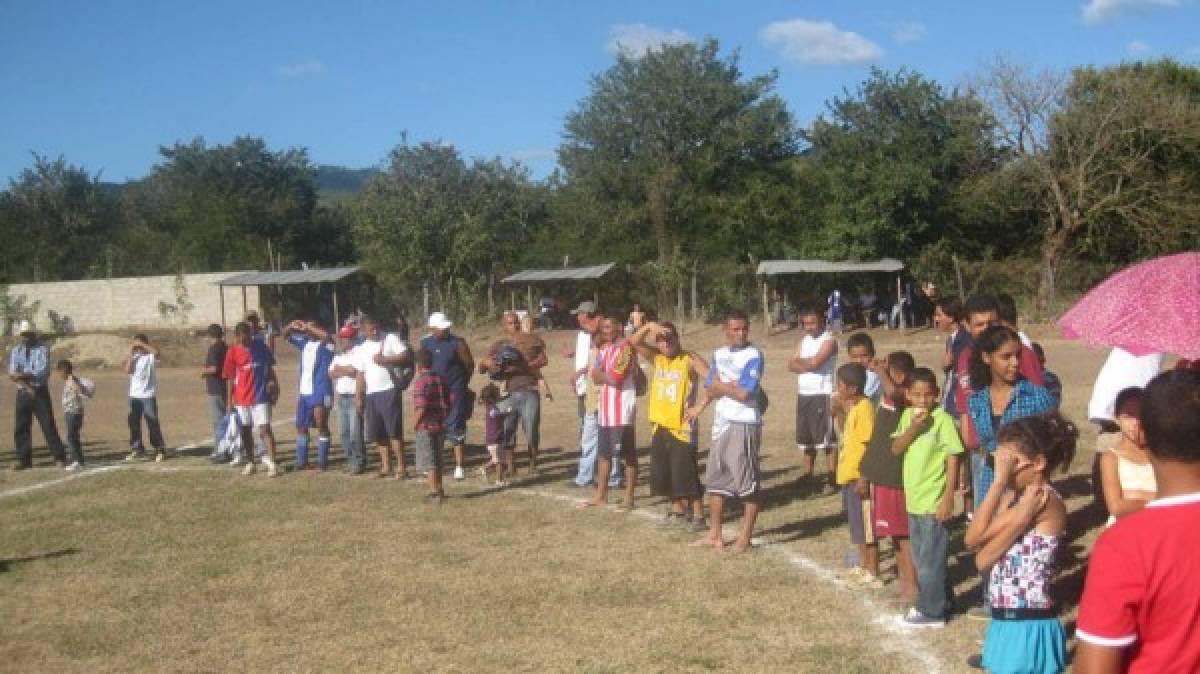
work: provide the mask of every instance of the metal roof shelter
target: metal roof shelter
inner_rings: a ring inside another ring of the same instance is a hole
[[[583,267],[570,267],[524,270],[500,280],[504,284],[512,284],[525,283],[527,291],[527,307],[533,311],[532,284],[542,282],[585,281],[597,280],[603,277],[614,267],[616,263],[605,264]],[[515,292],[510,293],[512,307],[515,309]],[[593,301],[597,301],[597,293],[593,289]]]
[[[762,284],[764,321],[767,334],[770,328],[769,293],[768,278],[780,275],[807,273],[892,273],[901,271],[906,267],[901,261],[890,258],[883,258],[878,260],[861,262],[853,261],[830,261],[810,259],[782,260],[765,260],[760,262],[757,271],[757,275],[764,277]],[[897,275],[897,293],[900,297],[900,279]]]
[[[358,266],[318,269],[309,269],[262,272],[257,271],[238,273],[218,281],[217,285],[223,287],[242,287],[242,309],[243,315],[247,310],[246,286],[255,286],[274,285],[278,286],[289,285],[331,283],[333,312],[335,324],[339,316],[336,283],[360,271]],[[221,305],[222,325],[226,325],[225,314],[224,292],[221,292]]]
[[[760,262],[757,271],[757,275],[764,276],[770,276],[801,273],[848,273],[871,272],[897,272],[903,270],[905,266],[902,262],[889,258],[884,258],[879,260],[866,262],[842,261],[830,261],[806,259],[790,260],[765,260]]]

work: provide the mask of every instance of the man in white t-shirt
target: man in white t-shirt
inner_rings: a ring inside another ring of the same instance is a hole
[[[377,320],[371,317],[364,317],[361,323],[364,340],[356,349],[356,402],[363,413],[366,442],[377,444],[381,459],[381,477],[391,473],[391,457],[393,453],[397,456],[396,479],[405,479],[407,473],[403,442],[403,424],[400,392],[396,387],[392,374],[392,368],[409,364],[412,355],[399,337],[394,334],[383,334]]]
[[[836,493],[833,483],[837,465],[836,442],[833,433],[831,398],[834,391],[834,374],[836,366],[838,345],[835,337],[826,330],[824,317],[820,311],[809,308],[801,313],[801,325],[804,335],[795,353],[788,362],[788,369],[797,375],[796,438],[797,447],[805,454],[805,477],[813,477],[817,452],[823,451],[826,455],[829,480],[824,489],[826,494]]]
[[[362,413],[356,401],[358,365],[358,359],[356,342],[358,331],[354,325],[348,323],[338,331],[339,354],[335,355],[327,371],[333,380],[339,426],[340,439],[347,463],[346,470],[351,474],[358,475],[364,473],[366,466],[366,457],[363,440]]]
[[[715,401],[711,446],[705,474],[706,492],[709,496],[710,526],[708,534],[694,542],[693,546],[712,546],[721,551],[725,546],[722,521],[725,500],[734,498],[741,499],[744,505],[741,531],[734,544],[734,552],[744,552],[749,549],[753,530],[760,507],[761,475],[759,465],[759,455],[761,440],[761,406],[764,400],[760,387],[765,363],[761,350],[749,343],[749,318],[744,312],[736,310],[728,314],[724,323],[725,344],[714,353],[703,393],[699,402],[684,413],[684,423],[694,423],[707,406]]]
[[[586,487],[594,483],[597,447],[599,436],[598,409],[589,409],[588,396],[589,381],[587,375],[591,362],[589,355],[595,345],[594,338],[598,331],[600,319],[595,303],[589,300],[580,303],[571,313],[575,315],[580,329],[577,333],[573,351],[568,352],[567,356],[573,359],[573,368],[569,383],[577,398],[577,414],[580,425],[580,461],[574,484],[579,487]],[[612,471],[609,483],[609,488],[618,488],[622,485],[620,471]]]
[[[134,336],[130,344],[130,353],[125,363],[126,372],[130,376],[128,421],[131,451],[125,461],[133,461],[145,457],[141,426],[142,419],[145,419],[151,445],[154,449],[156,463],[166,459],[165,444],[161,432],[156,397],[157,390],[156,371],[156,361],[158,350],[151,345],[146,335],[140,333]]]

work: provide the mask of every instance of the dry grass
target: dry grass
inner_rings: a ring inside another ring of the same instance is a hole
[[[792,445],[791,380],[781,364],[797,338],[794,332],[766,339],[767,386],[773,401],[765,443],[768,506],[758,532],[771,546],[739,559],[687,548],[685,534],[657,529],[646,519],[606,511],[576,512],[562,501],[578,493],[564,485],[574,473],[574,400],[546,405],[543,432],[549,462],[519,490],[495,493],[472,481],[447,484],[452,497],[439,509],[424,507],[418,484],[332,474],[245,478],[192,458],[136,466],[0,500],[0,610],[8,626],[0,642],[0,669],[25,671],[132,670],[338,670],[699,671],[926,671],[930,668],[894,650],[903,646],[850,591],[788,564],[774,546],[838,569],[848,540],[835,498],[821,498],[797,483],[799,458]],[[160,397],[168,443],[201,439],[209,432],[200,383],[193,369],[163,369]],[[95,373],[104,393],[89,409],[85,435],[91,460],[97,463],[124,455],[124,377],[111,371]],[[1079,420],[1102,355],[1059,340],[1044,340],[1053,368],[1065,381],[1066,413]],[[955,672],[982,637],[983,624],[957,619],[944,631],[911,637]],[[1078,476],[1067,481],[1075,550],[1082,553],[1097,531]],[[876,333],[880,352],[906,347],[923,364],[934,364],[939,342],[927,333]],[[950,571],[960,593],[977,585],[958,532]],[[1,490],[62,477],[55,468],[4,474]],[[720,341],[714,329],[684,333],[689,348],[708,350]],[[569,365],[558,357],[546,374],[560,394]],[[1094,437],[1087,428],[1075,475],[1086,473]],[[873,603],[900,610],[889,589],[869,592]],[[1074,561],[1063,571],[1067,583],[1078,584],[1083,569]],[[287,392],[296,378],[291,360],[279,369]],[[557,353],[571,337],[557,332],[548,341]],[[11,417],[0,418],[0,437],[11,437]],[[286,427],[279,434],[288,453],[292,434]],[[471,343],[478,351],[490,337],[480,333]],[[643,507],[658,507],[647,495]]]

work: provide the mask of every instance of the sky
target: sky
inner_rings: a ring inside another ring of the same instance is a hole
[[[824,111],[826,100],[858,87],[874,65],[891,71],[905,66],[950,87],[960,84],[999,54],[1034,68],[1064,69],[1167,56],[1200,64],[1200,0],[1042,0],[889,2],[884,0],[718,2],[714,0],[607,1],[603,0],[386,1],[320,2],[304,0],[108,1],[0,0],[0,186],[32,164],[31,152],[65,159],[113,182],[143,177],[160,158],[158,147],[202,137],[210,144],[227,143],[240,135],[262,136],[271,148],[306,147],[314,163],[361,167],[380,165],[406,131],[410,142],[440,141],[454,145],[467,157],[499,157],[521,161],[539,178],[552,170],[565,118],[589,92],[590,78],[611,66],[619,49],[636,54],[663,44],[717,38],[725,55],[736,49],[747,76],[778,71],[777,89],[802,127]]]

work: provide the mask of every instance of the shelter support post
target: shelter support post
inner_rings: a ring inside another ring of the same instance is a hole
[[[227,329],[226,313],[225,306],[225,301],[224,286],[218,286],[219,290],[220,298],[221,326],[223,331]]]
[[[768,283],[765,276],[762,285],[762,300],[764,327],[764,338],[770,334],[770,318],[769,301],[768,294],[769,292]]]
[[[510,290],[510,310],[514,311],[516,310],[515,297],[515,290]]]
[[[246,315],[248,310],[247,301],[247,293],[246,286],[241,286],[242,302],[242,317],[244,318]]]
[[[526,310],[528,311],[531,318],[534,316],[532,286],[527,284],[527,290],[526,297],[527,301]]]
[[[332,297],[333,319],[333,329],[335,332],[338,330],[340,318],[338,302],[337,287],[335,282],[332,286]]]

